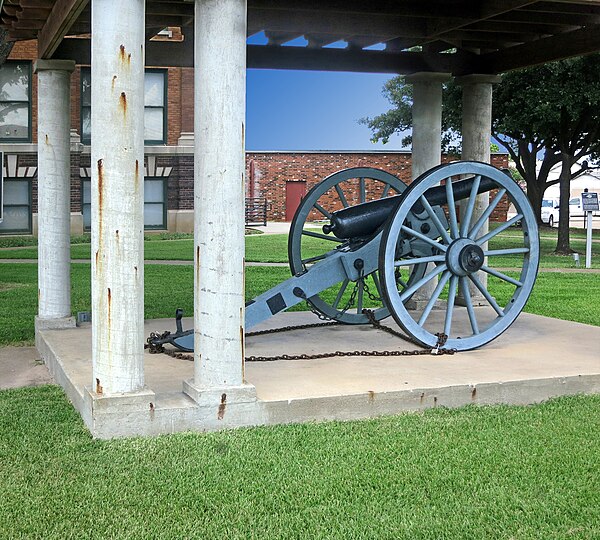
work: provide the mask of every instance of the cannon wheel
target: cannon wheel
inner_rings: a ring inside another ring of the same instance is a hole
[[[536,218],[526,196],[517,184],[505,173],[487,164],[476,162],[457,162],[434,168],[420,176],[403,194],[401,203],[385,229],[380,247],[379,265],[384,297],[395,320],[403,330],[425,346],[434,347],[439,343],[437,334],[442,333],[449,337],[444,347],[465,350],[477,348],[496,338],[512,324],[523,308],[533,288],[539,263],[539,240]],[[411,210],[432,213],[423,194],[430,188],[441,184],[447,185],[446,196],[449,203],[445,207],[450,230],[445,230],[438,220],[438,241],[430,240],[432,255],[426,259],[436,264],[422,279],[407,288],[399,289],[394,279],[395,268],[422,263],[424,258],[409,257],[398,261],[395,256],[398,238],[411,240],[424,237],[410,227]],[[463,175],[474,176],[474,188],[463,207],[464,220],[458,221],[453,192],[449,187]],[[505,196],[514,204],[518,215],[481,235],[482,226]],[[471,219],[476,205],[476,188],[483,177],[491,179],[497,186],[490,194],[489,205],[478,220]],[[438,284],[421,310],[410,311],[405,308],[405,296],[413,294],[438,275]],[[515,228],[509,246],[503,249],[494,249],[494,239],[498,234],[521,221],[521,229]],[[440,297],[447,297],[444,316],[436,323],[431,313]],[[519,276],[513,277],[495,268],[502,260],[506,261],[504,266],[520,266]],[[475,307],[476,302],[469,289],[470,283],[481,293],[484,307]],[[480,280],[481,273],[486,273],[490,281],[494,283],[494,298]],[[457,292],[462,292],[461,307],[457,301]]]
[[[372,168],[350,168],[332,174],[313,187],[303,199],[295,214],[291,225],[288,243],[288,252],[290,268],[293,275],[304,272],[307,266],[322,259],[333,249],[346,247],[347,242],[307,227],[307,223],[328,219],[333,211],[353,205],[401,193],[408,187],[394,175],[381,170]],[[335,300],[330,302],[317,295],[307,299],[313,308],[328,318],[349,324],[364,324],[369,322],[367,316],[362,313],[364,297],[368,292],[381,299],[381,285],[376,271],[364,279],[369,292],[364,291],[364,285],[359,284],[356,292],[355,305],[344,311],[346,299],[354,284],[344,281],[339,285]],[[321,239],[331,244],[318,253],[307,253],[305,242],[307,238]],[[379,306],[372,307],[377,321],[389,316],[389,311],[380,300]]]

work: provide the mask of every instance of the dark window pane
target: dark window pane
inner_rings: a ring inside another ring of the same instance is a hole
[[[29,205],[29,181],[7,180],[4,183],[4,205]]]
[[[91,74],[89,70],[82,70],[81,75],[81,106],[91,106]]]
[[[145,202],[157,202],[164,203],[164,182],[161,178],[160,180],[145,180],[144,185],[144,198]]]
[[[163,227],[164,223],[163,219],[164,205],[161,203],[145,203],[144,208],[144,225],[147,227]]]
[[[144,100],[145,106],[155,106],[162,107],[164,104],[164,84],[165,74],[161,72],[147,72],[145,75],[145,95]]]
[[[29,135],[29,111],[28,104],[16,103],[0,104],[0,139],[28,139]]]
[[[29,99],[29,66],[26,64],[21,64],[5,63],[0,69],[0,100],[5,101],[23,101],[27,102]]]
[[[163,109],[150,109],[146,108],[144,118],[144,139],[147,141],[164,141],[163,128],[163,116],[164,112]]]
[[[30,210],[29,206],[18,206],[10,207],[4,207],[4,219],[0,226],[0,231],[6,232],[13,231],[29,231],[29,216]]]
[[[91,205],[89,204],[82,205],[83,224],[84,230],[90,230],[91,228]]]
[[[82,107],[81,114],[81,129],[82,131],[81,136],[84,141],[89,141],[91,136],[91,107]]]

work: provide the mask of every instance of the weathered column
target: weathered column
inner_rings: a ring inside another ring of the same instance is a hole
[[[184,382],[184,390],[197,402],[207,402],[242,399],[252,393],[253,388],[244,384],[244,184],[246,57],[246,0],[195,0],[195,130],[194,229],[195,233],[194,322],[195,333],[194,346],[195,353],[194,380]]]
[[[70,186],[71,182],[70,161],[70,76],[75,67],[75,62],[67,60],[37,60],[34,69],[38,76],[38,316],[36,320],[36,329],[69,327],[76,325],[74,319],[71,315],[70,244]]]
[[[441,160],[441,130],[442,108],[442,83],[449,79],[450,74],[421,72],[404,77],[406,82],[413,85],[412,127],[412,176],[413,180],[426,171],[440,164]],[[421,309],[431,297],[436,286],[438,279],[433,279],[415,293],[407,305],[411,309]],[[428,271],[431,270],[432,265],[428,265]]]
[[[92,101],[91,161],[92,165],[91,200],[92,246],[92,271],[93,395],[100,396],[137,392],[144,387],[143,357],[144,345],[143,183],[144,179],[144,32],[145,0],[92,0],[92,60],[91,67]]]
[[[455,79],[457,83],[461,85],[463,90],[462,105],[462,160],[471,160],[490,163],[491,126],[492,118],[492,84],[500,82],[500,77],[496,75],[482,75],[474,74]],[[471,219],[471,223],[475,223],[489,205],[489,193],[478,195]],[[479,304],[488,304],[474,284],[469,283],[471,299]],[[478,278],[483,285],[487,287],[487,274],[479,271]],[[459,202],[460,215],[462,215],[469,200]],[[487,221],[480,230],[478,236],[484,236],[488,231]],[[462,303],[462,292],[460,292],[457,302]]]

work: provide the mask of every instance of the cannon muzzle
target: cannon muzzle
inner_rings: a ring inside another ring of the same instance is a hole
[[[394,212],[402,200],[402,196],[398,195],[361,204],[343,209],[333,213],[329,224],[323,225],[323,231],[326,235],[332,232],[338,238],[345,239],[370,236],[377,231]],[[452,189],[455,201],[463,200],[469,198],[475,177],[473,177],[454,183]],[[438,186],[428,189],[424,195],[431,206],[440,206],[447,203],[445,186]],[[477,190],[479,194],[491,191],[498,186],[493,180],[483,177]],[[425,209],[418,202],[413,208],[413,212],[419,214]]]

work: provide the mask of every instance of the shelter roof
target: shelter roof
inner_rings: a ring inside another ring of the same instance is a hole
[[[497,73],[567,57],[591,53],[600,50],[600,0],[248,0],[248,36],[264,31],[268,44],[248,46],[248,67],[399,73],[405,74],[423,71],[449,72],[458,75],[473,73]],[[38,39],[40,58],[67,58],[89,64],[90,0],[4,0],[0,15],[9,40]],[[165,27],[181,27],[185,39],[178,42],[148,41],[145,62],[150,66],[193,65],[193,32],[194,2],[189,0],[146,0],[146,33],[149,40]],[[300,35],[304,37],[305,46],[285,46]],[[342,49],[329,47],[341,40],[347,45]]]

